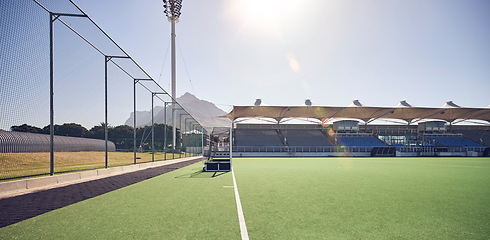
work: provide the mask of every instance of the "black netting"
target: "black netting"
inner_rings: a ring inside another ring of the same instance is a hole
[[[69,0],[1,0],[0,5],[0,93],[1,97],[0,108],[2,115],[0,122],[0,179],[6,179],[50,173],[50,57],[50,26],[52,22],[53,40],[53,90],[55,172],[62,172],[111,166],[166,159],[200,153],[202,149],[201,132],[195,131],[201,127],[181,106],[176,112],[176,122],[172,123],[172,97],[158,84],[99,27]],[[106,109],[107,110],[108,158],[106,163],[105,154]],[[177,140],[173,147],[172,124],[177,125]],[[134,130],[134,116],[136,116],[136,130]],[[163,153],[173,151],[171,156]],[[153,117],[153,129],[151,118],[152,113]]]

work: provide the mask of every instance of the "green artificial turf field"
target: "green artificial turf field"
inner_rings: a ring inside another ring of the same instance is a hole
[[[490,239],[490,158],[234,158],[234,170],[250,239]],[[227,173],[212,177],[212,173],[200,173],[201,164],[195,164],[179,170],[91,199],[58,210],[0,229],[0,239],[51,239],[56,238],[105,239],[241,239],[231,173]]]
[[[238,239],[240,235],[236,214],[236,207],[233,189],[227,186],[232,186],[231,173],[222,174],[217,177],[212,177],[213,173],[201,173],[202,164],[195,164],[172,172],[87,200],[0,229],[0,239],[147,239],[212,239],[216,238],[231,239]]]
[[[270,159],[240,159],[235,162],[234,167],[248,231],[252,239],[488,239],[490,235],[490,159],[473,158],[300,158]]]

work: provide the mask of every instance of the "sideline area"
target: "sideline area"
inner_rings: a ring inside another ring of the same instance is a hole
[[[98,189],[107,191],[102,194],[38,215],[0,227],[0,239],[65,239],[69,238],[92,239],[221,239],[244,239],[237,210],[236,200],[238,191],[248,236],[252,239],[417,239],[487,239],[489,230],[488,219],[490,211],[488,182],[490,183],[490,158],[343,158],[234,158],[233,172],[220,173],[204,172],[199,159],[182,163],[190,165],[178,169],[170,165],[161,167],[172,171],[110,192],[106,189],[120,184],[121,180],[131,180],[136,176],[158,168],[120,175],[0,200],[0,218],[14,214],[25,207],[17,207],[22,202],[26,208],[33,209],[69,198],[79,197],[81,192]],[[1,208],[7,200],[13,203],[10,208]]]
[[[199,162],[200,158],[188,161],[166,165],[158,167],[148,168],[144,170],[121,174],[93,180],[45,190],[16,196],[8,198],[0,199],[0,228],[11,225],[30,218],[58,209],[86,200],[145,181],[150,179]]]
[[[201,163],[195,159],[196,163],[177,169],[166,166],[161,167],[176,170],[94,197],[0,228],[0,239],[71,239],[75,238],[84,239],[149,239],[241,239],[233,188],[229,188],[233,181],[230,173],[215,174],[210,172],[203,172]],[[12,199],[53,191],[57,193],[50,196],[42,196],[23,202],[29,202],[33,204],[56,201],[73,195],[63,189],[95,182],[100,182],[99,187],[109,187],[113,184],[106,184],[106,179],[119,178],[148,171],[153,171],[153,169],[135,172],[74,185],[11,198]],[[82,189],[87,190],[93,189],[89,186]],[[187,164],[194,161],[189,161],[181,164]],[[15,213],[15,210],[4,214]]]
[[[69,185],[118,175],[162,166],[194,160],[202,158],[202,156],[194,156],[196,157],[191,157],[144,163],[124,166],[113,167],[109,168],[69,173],[43,177],[25,179],[6,182],[0,182],[0,199],[21,195],[44,190],[61,187]]]

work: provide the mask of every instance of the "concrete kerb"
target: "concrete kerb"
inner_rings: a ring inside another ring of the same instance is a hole
[[[89,170],[91,171],[86,171],[80,172],[80,179],[89,179],[96,178],[97,176],[98,170]]]
[[[12,181],[8,182],[0,183],[0,195],[3,195],[3,193],[12,192],[17,191],[21,189],[27,189],[27,181],[25,180],[18,180],[16,181]]]
[[[51,176],[47,177],[41,177],[37,178],[29,179],[26,180],[26,188],[29,189],[37,188],[57,184],[58,176]]]
[[[64,183],[76,181],[81,179],[80,173],[78,172],[74,172],[76,173],[71,173],[58,175],[56,179],[57,179],[57,183]]]
[[[106,177],[142,170],[155,167],[158,167],[175,163],[187,161],[202,158],[202,156],[198,156],[196,157],[191,157],[146,163],[102,169],[71,173],[27,179],[4,182],[0,183],[0,199],[42,190],[59,187]]]

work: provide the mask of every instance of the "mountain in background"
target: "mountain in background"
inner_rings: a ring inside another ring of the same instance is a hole
[[[199,99],[190,93],[187,92],[176,99],[178,103],[202,125],[209,131],[211,131],[213,127],[229,127],[230,123],[229,119],[218,117],[227,114],[211,102]],[[151,125],[151,110],[147,111],[136,111],[136,126],[138,127]],[[158,106],[154,108],[154,123],[164,123],[164,106]],[[167,123],[171,125],[172,118],[171,105],[168,105],[166,112]],[[125,125],[133,126],[133,121],[134,113],[132,112],[129,118],[125,121]]]

